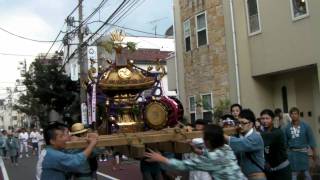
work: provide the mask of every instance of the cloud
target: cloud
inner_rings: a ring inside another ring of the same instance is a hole
[[[0,27],[4,28],[16,34],[30,38],[42,40],[53,40],[56,36],[61,27],[64,22],[66,17],[74,8],[79,1],[73,0],[0,0]],[[157,27],[158,25],[157,33],[162,34],[172,23],[172,0],[163,0],[159,1],[153,0],[145,0],[143,4],[132,12],[127,18],[123,20],[121,25],[145,31],[152,32],[152,25],[147,22],[164,17],[169,17],[158,22]],[[46,53],[52,43],[38,43],[24,40],[10,35],[0,30],[0,53],[4,53],[27,54],[36,55],[39,53]],[[20,77],[19,71],[17,70],[18,62],[26,59],[29,65],[34,58],[35,57],[6,56],[0,55],[0,88],[4,86],[1,82],[13,82]],[[100,12],[101,20],[110,13],[113,9],[121,1],[113,0],[108,2],[107,4]],[[90,0],[84,2],[84,13],[85,17],[92,12],[101,1],[99,0]],[[58,43],[53,49],[53,51],[57,49]],[[77,17],[77,10],[73,16]]]
[[[1,27],[2,27],[11,32],[25,37],[43,40],[53,39],[55,33],[52,26],[38,16],[26,11],[15,9],[10,16],[7,13],[0,16]],[[52,43],[38,43],[26,40],[10,35],[6,32],[0,31],[0,52],[7,53],[35,55],[42,52],[46,52],[51,44]],[[17,70],[18,62],[26,59],[29,63],[35,58],[28,56],[29,57],[8,56],[0,55],[0,82],[13,82],[20,77],[20,72]],[[0,83],[0,87],[1,86],[5,85]]]

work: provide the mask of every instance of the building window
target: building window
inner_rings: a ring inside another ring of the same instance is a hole
[[[206,17],[206,13],[204,12],[205,13],[198,14],[196,17],[196,21],[197,37],[197,43],[198,47],[204,45],[208,44],[207,43],[207,26]]]
[[[292,14],[293,20],[297,20],[305,17],[309,15],[308,8],[308,4],[307,0],[290,0],[291,4]]]
[[[191,96],[190,98],[189,96],[189,110],[191,123],[194,124],[196,119],[196,101],[195,96]]]
[[[246,0],[246,1],[247,19],[249,35],[254,35],[261,32],[261,28],[260,19],[259,11],[258,0]]]
[[[13,121],[14,120],[17,120],[17,116],[12,116]]]
[[[191,35],[190,24],[190,20],[187,20],[185,21],[183,27],[184,25],[184,35],[185,45],[185,49],[186,51],[190,51],[191,49]]]
[[[202,102],[202,110],[203,120],[210,122],[212,121],[212,111],[213,107],[212,98],[212,94],[203,94],[202,96],[201,94]]]

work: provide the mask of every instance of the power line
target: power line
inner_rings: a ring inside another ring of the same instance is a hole
[[[91,19],[91,17],[95,15],[105,4],[106,2],[107,4],[108,0],[102,0],[96,9],[87,17],[81,22],[80,23],[77,27],[69,32],[70,33],[74,33],[79,30],[80,30],[80,29],[87,21]]]
[[[64,45],[66,42],[68,47],[67,50],[67,56],[64,58],[68,58],[69,56],[69,34],[75,34],[78,30],[78,34],[80,32],[82,27],[83,27],[84,23],[85,23],[103,7],[108,0],[102,0],[99,4],[89,16],[84,19],[86,20],[80,20],[82,21],[78,23],[80,24],[73,29],[74,30],[69,31],[69,29],[68,28],[66,32],[67,38],[65,43],[64,41]],[[78,5],[74,10],[73,12],[78,8],[80,7],[83,1],[84,0],[80,0],[82,1],[79,1]],[[63,47],[58,48],[62,50]],[[69,18],[70,14],[69,16],[66,18]]]
[[[101,27],[83,43],[82,46],[86,45],[91,38],[92,38],[106,25],[116,26],[124,28],[127,28],[125,27],[116,25],[115,23],[119,21],[123,16],[127,16],[128,15],[127,13],[131,11],[132,13],[132,7],[137,4],[138,4],[140,0],[134,0],[134,1],[130,3],[126,2],[123,9],[119,9],[119,8],[121,5],[114,11],[112,15],[110,15],[108,19],[105,21],[100,21],[104,23]],[[65,65],[69,62],[71,58],[73,58],[79,49],[78,47],[77,49],[75,49],[73,53],[67,58],[66,59],[62,66],[61,70],[63,69]],[[111,23],[109,22],[115,19],[115,15],[116,11],[119,11],[120,16],[115,22]],[[109,28],[106,30],[92,43],[90,44],[93,44],[98,40],[107,32],[111,29]],[[154,35],[154,33],[152,33],[146,32],[146,33]],[[135,29],[129,28],[126,29],[134,30]],[[138,5],[140,6],[145,0]],[[137,7],[133,8],[136,9]],[[84,57],[85,55],[81,56]],[[125,6],[126,5],[128,5],[129,6]],[[100,22],[98,21],[96,21],[96,22]],[[138,31],[140,30],[135,30]],[[160,35],[163,36],[165,35]],[[123,0],[125,1],[127,0]],[[127,4],[131,4],[129,5]],[[141,32],[143,32],[142,30]]]
[[[155,33],[154,33],[140,30],[127,27],[114,24],[115,23],[108,23],[108,25],[116,27],[123,29],[129,30],[132,31],[141,33],[146,34],[153,35],[154,37]],[[93,21],[89,23],[88,24],[100,22],[101,23],[103,23],[103,21]],[[161,34],[157,34],[155,35],[165,37],[165,35]]]
[[[0,55],[11,56],[20,56],[24,57],[28,56],[33,57],[37,57],[35,55],[21,54],[10,53],[6,53],[0,52]]]
[[[146,0],[141,1],[140,4],[138,4],[139,2],[139,0],[133,5],[135,5],[137,6],[133,7],[133,6],[129,8],[129,11],[125,12],[127,13],[123,15],[122,20],[128,17],[129,13],[130,14],[145,2]],[[137,5],[135,4],[137,4],[139,5]]]
[[[59,33],[58,34],[52,44],[47,52],[44,57],[45,60],[47,56],[50,52],[55,43],[59,41],[59,40],[57,40],[61,33],[63,33],[62,30],[64,26],[66,23],[65,21],[64,23],[60,29]],[[71,11],[67,17],[68,18],[78,9],[81,4],[83,0],[80,0],[77,6]],[[60,43],[62,41],[64,40],[60,40]],[[60,49],[60,48],[61,47],[57,48]]]
[[[81,44],[78,48],[73,51],[73,52],[66,60],[63,64],[60,71],[62,71],[67,63],[71,60],[70,59],[74,57],[77,52],[78,52],[79,48],[83,48],[81,47],[84,46],[100,31],[101,31],[102,28],[120,11],[122,7],[126,5],[124,4],[127,4],[127,0],[123,0],[122,2],[117,8],[106,20],[94,33]]]
[[[7,30],[1,27],[0,26],[0,30],[1,30],[9,34],[20,38],[23,39],[36,42],[47,43],[55,42],[57,41],[43,40],[39,40],[33,39],[19,35],[18,35]],[[56,40],[59,41],[63,41],[61,40]]]
[[[68,18],[78,9],[83,0],[81,0],[75,8],[71,11],[67,17]]]
[[[115,23],[116,23],[124,16],[132,9],[134,8],[131,8],[139,2],[139,0],[135,0],[133,1],[129,4],[128,2],[129,5],[121,10],[120,11],[122,12],[119,12],[120,17],[114,22],[110,23],[109,21],[107,24],[108,25],[115,25]],[[98,40],[104,35],[112,28],[110,27],[106,29],[93,43],[94,43]]]
[[[49,43],[53,43],[50,47],[45,56],[46,57],[49,53],[52,48],[56,42],[61,42],[64,40],[58,40],[58,38],[62,32],[63,26],[64,28],[65,23],[64,23],[59,32],[54,41],[40,40],[33,39],[29,38],[19,35],[18,35],[7,30],[1,27],[0,26],[0,30],[1,30],[12,35],[23,39],[32,41],[37,42]],[[2,53],[0,52],[1,55],[14,56],[24,56],[37,57],[34,55],[26,55],[22,54],[6,53]],[[76,11],[80,4],[79,2],[78,5],[71,11],[67,17],[69,17]],[[84,0],[80,0],[82,1]]]
[[[114,24],[116,23],[128,13],[133,6],[136,5],[139,0],[134,0],[131,2],[127,3],[127,6],[120,10],[118,19],[117,20],[115,16],[114,19],[110,20],[113,21],[115,18],[116,20],[112,23]],[[112,28],[110,26],[108,29],[107,27],[107,31],[106,29],[103,34],[98,38],[95,40],[97,40]]]
[[[136,9],[137,7],[138,6],[139,6],[144,2],[146,1],[144,0],[138,5],[135,8],[134,5],[138,4],[140,0],[134,0],[134,1],[125,4],[127,5],[123,8],[124,9],[119,10],[119,14],[117,15],[120,15],[116,21],[112,23],[108,23],[105,25],[109,25],[111,26],[113,25],[118,26],[114,24],[118,22],[119,22],[119,20],[125,16],[127,16],[130,11],[132,12],[132,9]],[[100,35],[93,43],[90,44],[95,44],[103,35],[110,30],[110,27],[107,29],[101,34]],[[115,19],[114,16],[112,20],[109,21],[111,21]],[[84,55],[81,56],[84,57],[85,57],[85,53]],[[101,21],[99,21],[103,23],[105,22]],[[97,35],[99,35],[98,32]],[[153,32],[152,35],[154,35]],[[97,22],[99,22],[98,20]]]
[[[62,51],[63,47],[64,49],[64,45],[65,44],[61,43],[58,49],[58,52]]]
[[[61,30],[60,30],[54,41],[47,52],[44,57],[45,60],[47,56],[54,45],[56,43],[58,38],[62,32]],[[64,25],[63,25],[61,29],[62,29]]]

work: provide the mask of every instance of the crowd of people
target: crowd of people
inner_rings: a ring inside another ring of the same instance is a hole
[[[230,113],[221,117],[220,126],[210,124],[205,126],[204,131],[203,139],[205,146],[201,151],[192,143],[194,151],[199,156],[190,157],[186,159],[182,160],[171,158],[167,158],[156,152],[146,152],[146,156],[152,162],[158,162],[165,164],[173,169],[184,170],[190,171],[189,180],[204,179],[212,179],[216,180],[235,179],[264,180],[297,180],[299,174],[307,180],[312,180],[309,170],[310,168],[310,161],[309,156],[312,156],[313,163],[317,161],[316,143],[311,128],[305,121],[300,118],[300,112],[298,108],[294,107],[289,110],[289,118],[278,109],[274,111],[267,109],[262,110],[257,119],[255,115],[250,109],[242,109],[241,105],[237,104],[233,104],[230,109]],[[223,134],[222,127],[234,127],[238,133],[231,135]],[[193,175],[194,170],[206,172],[210,174],[210,178],[205,174]]]
[[[300,112],[298,108],[291,108],[289,114],[291,118],[285,118],[278,108],[275,112],[269,109],[262,110],[257,119],[255,115],[250,109],[244,109],[238,104],[233,104],[230,109],[230,114],[222,116],[219,125],[209,124],[205,121],[201,120],[196,121],[194,130],[203,130],[203,138],[194,139],[189,142],[192,147],[194,154],[190,154],[181,159],[165,156],[156,151],[149,149],[145,152],[145,158],[141,162],[141,169],[144,180],[160,179],[166,177],[163,173],[163,169],[173,169],[185,171],[190,171],[189,180],[203,179],[226,180],[231,179],[240,180],[244,179],[255,180],[296,180],[298,175],[301,174],[308,180],[312,179],[309,172],[309,153],[311,149],[312,158],[315,162],[317,157],[315,140],[310,126],[300,118]],[[75,130],[71,127],[71,134],[65,125],[56,123],[47,127],[44,132],[44,137],[47,146],[42,152],[39,159],[37,169],[37,178],[40,179],[77,179],[96,179],[97,158],[99,150],[95,147],[98,135],[95,133],[88,133],[86,129]],[[88,145],[86,149],[65,150],[65,146],[66,142],[80,137],[86,137],[88,141]],[[231,135],[224,134],[223,127],[232,127],[236,129],[238,133]],[[20,141],[20,145],[24,144],[23,134],[21,134]],[[161,167],[166,165],[168,168]]]
[[[274,110],[266,109],[262,110],[257,118],[250,109],[244,109],[238,104],[233,104],[230,109],[230,114],[225,114],[219,123],[215,124],[199,119],[195,123],[194,131],[203,131],[203,137],[194,139],[189,142],[193,150],[192,154],[186,154],[181,158],[175,158],[169,155],[163,155],[154,149],[146,149],[145,158],[141,160],[141,170],[144,180],[163,179],[168,178],[165,172],[174,169],[180,171],[189,171],[189,180],[246,180],[297,180],[300,174],[307,180],[312,180],[309,170],[312,165],[309,157],[312,157],[313,162],[317,161],[316,143],[310,126],[301,118],[299,109],[295,107],[291,108],[287,117],[278,109]],[[16,131],[9,131],[3,130],[0,137],[1,154],[4,159],[10,157],[12,165],[18,165],[18,159],[24,157],[28,158],[31,154],[27,149],[32,148],[33,155],[38,155],[37,172],[37,180],[64,179],[97,179],[96,173],[98,166],[99,154],[106,154],[106,148],[96,148],[98,134],[87,129],[80,123],[74,124],[70,129],[64,124],[56,122],[46,127],[44,131],[35,129],[28,133],[24,128]],[[67,141],[74,140],[85,138],[89,142],[85,149],[65,149]],[[237,133],[231,135],[224,133],[223,128],[235,128]],[[116,154],[114,160],[118,160],[120,155]],[[45,143],[45,149],[42,148]]]
[[[44,145],[43,130],[34,128],[32,130],[30,133],[25,130],[27,129],[22,128],[21,129],[11,130],[4,130],[2,129],[0,133],[0,154],[3,159],[8,159],[10,158],[12,165],[17,166],[18,166],[18,158],[22,158],[24,157],[29,158],[30,155],[39,155],[40,151]],[[29,153],[29,149],[32,149],[32,154]]]

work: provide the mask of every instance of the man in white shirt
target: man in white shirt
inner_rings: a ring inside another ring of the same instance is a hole
[[[28,141],[29,137],[28,132],[25,132],[27,131],[23,128],[22,128],[20,133],[19,134],[20,150],[20,158],[22,158],[23,153],[23,149],[25,149],[26,157],[29,157],[28,152]]]
[[[189,172],[189,180],[198,180],[202,179],[206,180],[210,180],[212,179],[209,173],[204,171],[194,170]],[[206,147],[205,146],[203,139],[204,138],[195,138],[190,141],[192,142],[189,144],[197,149],[203,150],[202,149]],[[200,131],[204,130],[204,129],[207,124],[207,122],[201,119],[197,119],[195,123],[195,129],[196,131]],[[190,159],[198,157],[199,155],[195,153],[190,153],[188,158],[186,159]]]
[[[39,131],[38,133],[37,129],[34,128],[30,134],[30,137],[32,145],[32,153],[34,156],[39,149],[38,148],[38,141],[39,143],[38,139]]]
[[[37,135],[38,143],[38,156],[40,156],[41,152],[42,149],[45,143],[44,142],[43,129],[40,129],[40,131]]]

